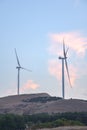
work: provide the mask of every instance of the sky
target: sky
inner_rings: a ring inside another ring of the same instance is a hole
[[[33,71],[30,72],[23,70],[20,71],[20,94],[44,93],[48,93],[52,96],[62,97],[62,62],[58,58],[59,56],[63,56],[62,48],[63,40],[64,39],[66,50],[69,48],[67,55],[67,60],[69,71],[72,87],[70,87],[65,66],[65,98],[67,99],[72,98],[83,99],[87,100],[87,1],[85,0],[0,0],[0,97],[8,96],[17,94],[17,68],[16,70],[17,62],[14,49],[16,48],[17,53],[21,66],[29,69]]]

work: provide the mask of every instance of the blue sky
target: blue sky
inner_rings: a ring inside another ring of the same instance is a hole
[[[65,92],[66,98],[78,98],[87,99],[87,69],[86,71],[87,65],[87,0],[65,0],[67,1],[61,0],[32,0],[34,1],[28,0],[0,0],[0,47],[1,45],[0,54],[0,91],[0,97],[16,94],[17,90],[17,71],[16,69],[17,63],[15,55],[14,48],[16,48],[17,52],[20,62],[21,66],[31,69],[32,73],[22,70],[21,69],[20,86],[20,93],[34,93],[45,92],[51,95],[56,96],[61,96],[61,61],[58,60],[58,56],[62,53],[62,40],[64,37],[67,48],[69,46],[68,58],[68,62],[70,73],[71,78],[73,86],[74,87],[70,88],[67,77],[66,72],[65,73]]]

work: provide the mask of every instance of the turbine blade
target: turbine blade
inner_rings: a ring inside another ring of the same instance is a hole
[[[69,48],[70,47],[68,47],[65,53],[67,55]]]
[[[65,49],[65,45],[64,40],[63,38],[63,53],[65,58],[66,58],[68,50],[70,49],[68,47],[66,51]]]
[[[20,68],[23,69],[27,71],[32,72],[32,71],[26,68],[22,67]]]
[[[65,58],[66,56],[65,47],[64,38],[63,40],[63,54]]]
[[[70,79],[69,70],[68,71],[68,66],[66,58],[65,59],[65,64],[67,73],[70,86],[71,87],[72,87]]]
[[[20,63],[18,58],[16,49],[15,48],[15,52],[18,65],[20,66]]]

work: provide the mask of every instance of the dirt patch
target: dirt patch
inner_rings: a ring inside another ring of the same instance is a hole
[[[66,126],[68,127],[63,127],[51,128],[39,129],[37,130],[87,130],[87,126],[82,127],[84,126]]]

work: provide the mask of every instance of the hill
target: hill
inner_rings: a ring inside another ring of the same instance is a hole
[[[48,129],[50,128],[42,129],[37,129],[40,130],[87,130],[87,126],[67,126],[69,127],[64,127],[52,128]]]
[[[44,93],[41,93],[37,94],[31,94],[19,95],[19,96],[17,95],[11,96],[0,98],[0,114],[10,113],[17,114],[21,114],[19,115],[25,114],[29,114],[44,113],[48,113],[50,114],[55,113],[72,112],[87,112],[87,102],[86,100],[72,99],[64,99],[57,97],[53,97],[48,94]]]

